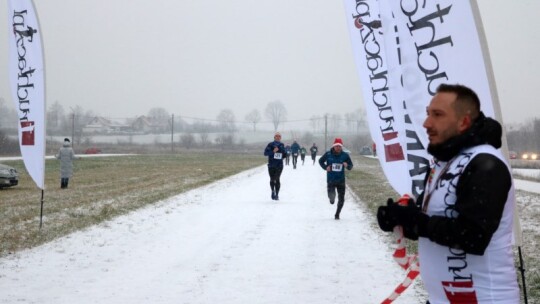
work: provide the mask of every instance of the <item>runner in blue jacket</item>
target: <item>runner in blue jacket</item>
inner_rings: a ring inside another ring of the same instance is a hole
[[[291,144],[292,161],[293,165],[293,169],[296,169],[298,157],[300,149],[300,145],[298,144],[296,140],[295,139],[292,145]]]
[[[344,205],[345,187],[345,168],[350,171],[353,167],[353,163],[348,153],[342,151],[343,143],[341,138],[336,138],[331,149],[319,158],[319,163],[322,168],[327,171],[327,191],[330,204],[334,204],[336,195],[336,190],[337,188],[338,200],[337,209],[335,215],[336,220],[340,220],[340,213]]]
[[[318,148],[316,144],[317,143],[313,143],[313,145],[310,149],[311,157],[313,161],[313,166],[315,163],[316,157],[318,150]]]
[[[281,134],[277,131],[274,136],[274,141],[269,143],[266,147],[264,151],[264,155],[268,157],[268,170],[270,177],[270,187],[272,192],[271,197],[274,200],[279,200],[280,180],[280,176],[283,170],[283,159],[286,153],[284,145],[281,142]]]

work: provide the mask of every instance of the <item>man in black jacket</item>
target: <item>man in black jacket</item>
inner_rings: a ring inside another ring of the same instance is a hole
[[[385,231],[392,231],[395,226],[402,226],[405,237],[420,241],[418,246],[420,270],[431,303],[519,303],[519,290],[514,266],[512,246],[512,232],[514,209],[514,189],[509,168],[500,152],[502,129],[499,123],[480,112],[480,102],[475,92],[461,85],[442,85],[438,86],[436,94],[427,108],[427,117],[424,123],[429,139],[428,152],[435,158],[430,173],[426,179],[425,190],[417,200],[418,204],[411,200],[408,206],[400,206],[389,199],[386,206],[379,207],[377,217],[380,228]]]
[[[280,177],[283,170],[283,159],[286,152],[284,145],[281,141],[281,134],[277,131],[274,136],[274,141],[269,143],[266,147],[264,151],[264,155],[268,157],[268,169],[270,180],[271,196],[272,200],[279,200],[279,193],[281,184],[280,181]]]
[[[315,161],[318,150],[318,148],[316,144],[317,143],[313,143],[312,147],[310,149],[311,156],[313,163],[314,165],[315,163]]]

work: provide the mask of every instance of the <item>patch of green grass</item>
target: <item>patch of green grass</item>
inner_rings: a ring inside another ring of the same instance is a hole
[[[69,189],[60,189],[59,162],[55,160],[46,160],[43,228],[39,230],[41,190],[37,188],[27,173],[21,161],[3,162],[16,168],[20,173],[20,185],[0,191],[0,234],[0,257],[16,251],[36,246],[81,229],[94,225],[175,195],[207,184],[265,163],[265,158],[257,155],[214,153],[192,153],[194,154],[142,155],[82,158],[74,160],[74,175],[70,180]]]

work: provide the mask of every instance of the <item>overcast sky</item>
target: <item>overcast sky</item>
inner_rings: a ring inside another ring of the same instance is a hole
[[[304,119],[325,113],[347,113],[363,107],[358,77],[355,69],[342,0],[275,0],[271,1],[227,0],[34,0],[40,20],[46,56],[47,101],[49,105],[57,101],[67,109],[77,105],[105,116],[122,118],[146,114],[151,107],[162,107],[175,115],[214,119],[221,109],[233,109],[239,122],[244,120],[244,115],[254,109],[263,112],[267,102],[281,100],[289,111],[289,120]],[[517,123],[540,115],[540,101],[535,99],[532,89],[540,84],[540,63],[536,56],[540,54],[539,23],[540,0],[478,0],[489,46],[505,123]],[[4,0],[0,12],[0,41],[4,41],[0,51],[0,96],[12,103],[7,80],[7,6]]]

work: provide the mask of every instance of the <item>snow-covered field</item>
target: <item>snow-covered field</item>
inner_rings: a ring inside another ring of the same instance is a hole
[[[540,178],[540,169],[519,169],[515,168],[511,171],[513,171],[513,174],[526,177],[533,178]]]
[[[18,253],[0,260],[0,303],[313,303],[380,303],[404,277],[404,273],[391,258],[391,252],[369,214],[349,194],[340,221],[333,220],[335,206],[329,204],[326,197],[325,173],[317,166],[308,163],[295,170],[287,166],[283,173],[280,201],[271,201],[266,167],[259,167],[202,188],[194,190],[87,230],[78,232],[39,247]],[[394,303],[425,303],[423,291],[416,285]]]
[[[515,168],[511,170],[515,176],[514,181],[516,189],[534,193],[540,193],[540,183],[532,181],[520,179],[518,178],[523,177],[534,178],[536,179],[540,178],[540,169],[517,169]]]

